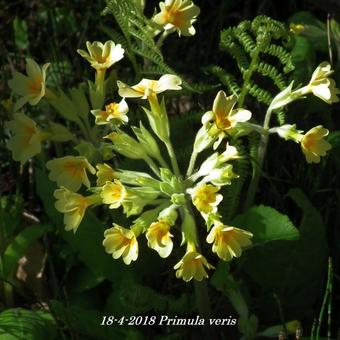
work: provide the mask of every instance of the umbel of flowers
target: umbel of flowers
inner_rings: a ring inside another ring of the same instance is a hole
[[[229,96],[222,90],[217,93],[210,110],[202,115],[202,124],[195,137],[192,153],[185,172],[179,168],[175,152],[171,140],[171,133],[164,95],[169,91],[180,91],[182,82],[178,76],[166,74],[157,79],[143,79],[131,86],[121,81],[117,82],[120,99],[115,102],[106,102],[106,71],[125,56],[123,48],[111,41],[87,43],[87,51],[78,50],[79,54],[88,61],[95,72],[95,82],[89,82],[90,108],[85,97],[79,90],[73,91],[73,99],[84,111],[75,115],[69,108],[74,103],[63,93],[55,93],[46,87],[46,73],[49,63],[41,67],[31,59],[27,59],[26,76],[16,71],[9,84],[15,94],[20,97],[15,106],[17,110],[27,103],[37,105],[44,97],[55,108],[64,114],[84,132],[84,136],[93,137],[88,116],[96,126],[96,130],[102,131],[100,145],[95,138],[92,149],[110,150],[131,159],[145,162],[151,171],[143,172],[115,168],[103,151],[100,162],[90,161],[83,155],[69,155],[49,160],[46,164],[50,180],[55,181],[59,188],[54,193],[56,209],[64,215],[65,229],[76,232],[88,208],[102,205],[109,209],[119,209],[132,220],[131,225],[122,226],[113,222],[104,232],[103,245],[107,253],[129,265],[139,257],[139,244],[143,236],[148,246],[162,258],[166,258],[178,247],[183,247],[182,256],[173,264],[177,277],[186,281],[207,279],[209,270],[214,268],[202,253],[198,240],[204,238],[212,253],[225,262],[241,256],[244,250],[251,246],[253,236],[250,232],[231,225],[229,221],[224,221],[219,211],[219,205],[223,199],[222,187],[229,185],[239,177],[232,164],[241,158],[234,142],[238,137],[254,131],[266,136],[271,133],[299,144],[308,163],[318,163],[331,147],[325,138],[330,132],[320,124],[305,133],[292,124],[270,127],[271,112],[311,93],[329,104],[339,101],[339,91],[330,76],[333,72],[329,63],[321,63],[314,72],[309,83],[305,86],[293,90],[293,83],[276,96],[269,106],[263,126],[250,122],[252,115],[250,111],[237,106],[238,98],[234,95]],[[44,140],[67,141],[75,138],[64,125],[53,123],[43,129],[23,112],[16,112],[7,124],[10,135],[7,145],[14,159],[24,164],[27,160],[40,153]],[[167,0],[160,4],[161,12],[154,16],[153,21],[166,33],[176,31],[181,35],[193,35],[195,31],[192,25],[199,13],[198,7],[188,0]],[[145,113],[148,125],[130,126],[133,134],[129,132],[128,101],[139,100]],[[181,245],[173,241],[179,228],[182,238]],[[197,164],[198,157],[204,150],[207,157]],[[162,143],[167,151],[166,156],[162,152]]]

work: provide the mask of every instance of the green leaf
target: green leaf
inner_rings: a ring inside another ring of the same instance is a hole
[[[23,204],[23,198],[19,195],[14,195],[12,196],[2,196],[0,199],[0,231],[1,229],[3,234],[2,237],[4,238],[5,242],[12,237],[13,234],[18,227],[20,223],[22,214]],[[1,254],[4,249],[0,249],[0,254]]]
[[[14,308],[3,311],[0,315],[0,338],[3,340],[19,340],[23,339],[28,340],[42,340],[49,339],[51,340],[56,339],[57,333],[55,320],[50,313],[42,310],[32,311],[21,308]]]
[[[36,169],[35,174],[36,191],[41,200],[44,207],[44,210],[47,215],[56,226],[62,225],[63,215],[58,212],[55,208],[54,203],[54,198],[53,193],[57,188],[56,184],[48,179],[47,175],[44,171],[40,169]]]
[[[327,139],[327,140],[332,146],[332,148],[339,148],[340,146],[340,131],[333,131],[332,133],[331,131]]]
[[[27,24],[25,20],[24,20],[17,17],[13,20],[13,25],[14,37],[15,45],[20,49],[28,49],[29,45],[28,34]]]
[[[272,310],[274,302],[272,295],[275,291],[284,307],[285,315],[289,315],[293,319],[302,319],[319,312],[311,310],[319,299],[322,291],[322,280],[320,280],[320,276],[323,271],[326,275],[328,248],[327,250],[326,228],[319,213],[313,206],[303,192],[299,189],[291,189],[287,196],[291,198],[301,210],[301,215],[299,228],[300,234],[299,240],[295,242],[283,241],[269,243],[262,247],[256,247],[247,251],[243,256],[242,270],[247,274],[247,279],[252,278],[261,289],[263,295],[258,297],[261,302],[258,315],[268,314]]]
[[[69,275],[68,284],[69,282],[69,289],[71,293],[81,293],[88,290],[93,288],[100,284],[104,279],[104,277],[99,277],[95,275],[94,274],[88,267],[84,266],[78,266],[75,268],[73,268]]]
[[[8,246],[3,255],[2,260],[2,275],[6,278],[10,278],[13,274],[17,266],[19,260],[25,253],[32,242],[40,237],[45,233],[51,230],[53,228],[49,225],[37,224],[35,225],[29,226],[20,232]]]
[[[261,205],[259,206],[254,206],[244,213],[240,215],[236,216],[232,224],[240,228],[245,229],[253,233],[253,244],[263,244],[270,241],[285,240],[297,240],[299,236],[299,232],[287,216],[268,206]]]

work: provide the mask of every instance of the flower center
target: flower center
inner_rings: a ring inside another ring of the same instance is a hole
[[[216,117],[215,122],[216,120],[216,125],[218,128],[223,130],[228,129],[232,127],[232,121],[226,116],[225,116],[224,112],[216,112]]]
[[[65,171],[69,173],[70,176],[75,177],[81,177],[82,171],[83,173],[84,167],[83,162],[79,162],[69,161],[70,162],[66,162],[64,166]]]
[[[28,87],[29,91],[33,94],[40,94],[42,87],[42,81],[43,83],[42,79],[38,79],[36,80],[31,82]]]
[[[119,114],[118,108],[118,104],[116,103],[111,103],[107,105],[106,104],[105,108],[107,116],[111,115],[116,116],[120,115]]]

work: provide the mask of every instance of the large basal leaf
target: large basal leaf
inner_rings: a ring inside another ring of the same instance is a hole
[[[3,311],[0,315],[0,339],[5,340],[45,340],[47,339],[52,340],[57,338],[57,332],[55,320],[49,312],[41,310],[35,311],[28,310],[21,308],[15,308]]]
[[[244,213],[237,216],[231,224],[240,228],[245,229],[253,233],[253,244],[262,244],[270,241],[285,240],[296,240],[299,236],[299,232],[287,216],[268,206],[261,205],[259,206],[255,206],[251,208]]]
[[[273,293],[277,294],[283,306],[284,313],[294,319],[300,319],[305,317],[311,321],[312,317],[316,315],[313,309],[317,301],[320,301],[320,297],[322,293],[322,275],[327,271],[327,255],[328,251],[326,235],[326,228],[319,213],[313,206],[303,192],[299,189],[291,189],[288,194],[301,210],[301,221],[299,226],[300,236],[299,240],[295,242],[282,241],[269,243],[262,247],[256,247],[247,251],[244,255],[244,261],[242,265],[242,270],[246,272],[257,284],[262,294],[260,298],[261,303],[259,306],[260,313],[270,319],[273,318],[277,321],[277,317],[270,313],[276,303],[273,297]]]
[[[8,278],[13,274],[17,266],[19,260],[25,253],[32,242],[40,237],[45,233],[51,230],[52,228],[50,225],[36,224],[27,227],[20,232],[11,242],[6,249],[2,257],[2,273],[3,277]]]

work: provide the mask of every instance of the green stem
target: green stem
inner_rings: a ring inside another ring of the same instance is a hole
[[[147,157],[144,159],[145,161],[153,172],[154,172],[156,176],[160,178],[160,173],[159,169],[155,163],[150,157]]]
[[[261,135],[260,143],[258,148],[257,159],[255,164],[253,164],[253,170],[252,179],[248,189],[247,195],[244,208],[245,210],[250,208],[253,204],[254,200],[257,190],[262,171],[265,156],[268,144],[269,138],[269,126],[272,113],[272,109],[268,109],[265,118],[263,126],[263,130],[267,132],[262,134]]]
[[[177,177],[180,177],[180,172],[177,160],[176,155],[171,142],[170,140],[166,140],[165,143],[170,159],[174,173]]]
[[[197,282],[199,281],[194,280],[194,284],[195,298],[198,311],[200,316],[208,320],[208,319],[212,317],[212,313],[208,290],[207,282],[205,281]],[[192,223],[187,225],[188,230],[182,230],[186,235],[187,238],[189,238],[190,242],[194,243],[197,248],[200,248],[198,239],[197,234],[197,227],[195,221],[194,216],[191,210],[191,204],[186,198],[185,206],[180,209],[181,216],[183,221],[187,217],[191,217]]]
[[[200,282],[194,280],[195,299],[200,316],[201,316],[207,320],[212,316],[212,314],[208,292],[207,282],[204,280]]]
[[[246,95],[247,95],[248,91],[248,84],[254,71],[256,66],[258,62],[258,58],[260,51],[260,50],[258,47],[254,52],[251,62],[248,69],[245,71],[244,76],[244,80],[241,92],[238,99],[238,107],[242,107],[244,103]]]
[[[161,48],[165,40],[169,34],[171,32],[168,30],[164,30],[160,37],[158,39],[156,44],[159,49]]]
[[[160,153],[156,158],[159,163],[161,166],[161,167],[165,168],[169,168],[168,164],[166,162]]]
[[[195,164],[198,154],[195,150],[192,153],[189,164],[186,174],[187,177],[189,177],[192,173],[194,169]]]
[[[282,324],[282,328],[285,334],[289,334],[288,333],[285,320],[284,317],[282,306],[281,302],[277,294],[274,293],[273,296],[276,301],[278,308],[281,324]]]
[[[331,330],[332,312],[332,300],[333,282],[333,275],[332,260],[333,259],[329,258],[329,271],[331,272],[330,276],[329,289],[329,298],[328,302],[327,319],[328,320],[327,324],[327,339],[330,340],[331,338]]]
[[[328,271],[326,288],[322,304],[318,319],[316,330],[316,339],[319,339],[320,335],[320,333],[321,325],[325,309],[326,309],[326,304],[328,299],[331,299],[330,293],[332,289],[332,263],[331,258],[329,258],[328,265]]]

